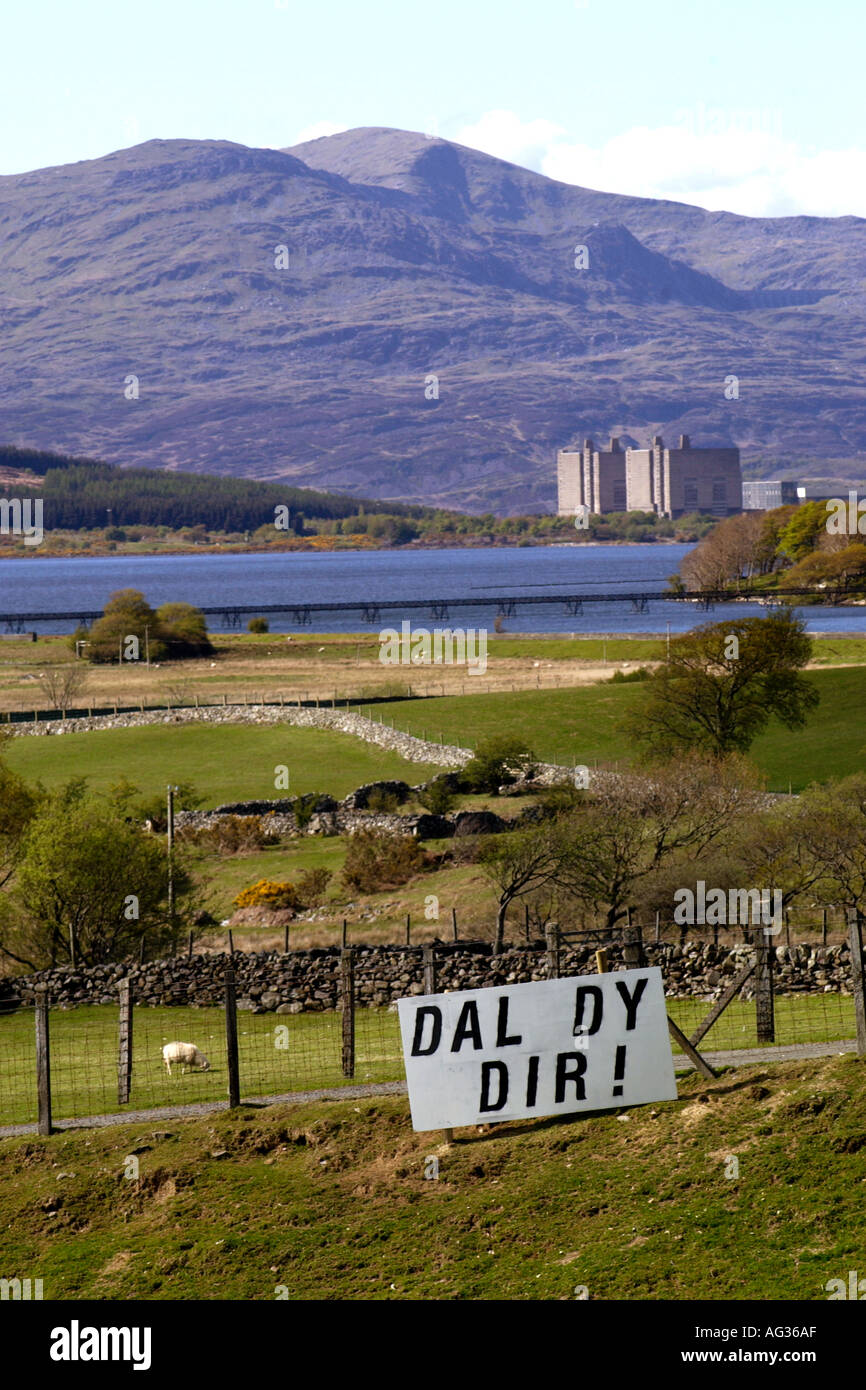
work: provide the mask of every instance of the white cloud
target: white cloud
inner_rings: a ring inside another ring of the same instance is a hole
[[[300,131],[292,141],[289,147],[336,134],[345,132],[349,127],[339,125],[329,121],[320,121]]]
[[[537,168],[550,148],[566,133],[564,128],[541,118],[524,123],[515,113],[505,110],[493,110],[484,114],[476,124],[464,127],[455,138],[458,142],[497,157],[532,168]]]
[[[707,110],[677,112],[676,124],[659,127],[639,126],[617,134],[598,147],[570,141],[562,128],[542,119],[524,122],[511,111],[490,111],[458,134],[457,141],[538,171],[564,182],[613,193],[673,200],[752,216],[811,215],[866,215],[866,151],[856,149],[807,151],[782,136],[780,114],[772,111]]]

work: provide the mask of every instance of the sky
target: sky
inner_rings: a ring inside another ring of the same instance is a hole
[[[356,126],[388,126],[419,131],[458,141],[570,183],[623,194],[666,198],[756,216],[866,214],[866,133],[863,66],[866,8],[860,0],[652,0],[474,0],[313,0],[153,0],[131,7],[112,0],[30,0],[3,8],[4,77],[0,92],[0,175],[84,160],[154,138],[224,139],[273,149]]]

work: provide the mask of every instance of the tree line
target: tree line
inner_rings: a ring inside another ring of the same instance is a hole
[[[672,587],[694,591],[736,589],[750,586],[771,591],[773,587],[815,588],[817,600],[827,601],[828,595],[843,598],[852,592],[862,592],[866,575],[866,548],[858,528],[852,534],[846,526],[833,526],[834,518],[825,501],[811,501],[798,505],[788,505],[767,511],[749,511],[720,521],[682,561],[678,576],[671,576]]]
[[[212,531],[243,532],[274,523],[277,507],[288,508],[290,528],[303,535],[305,517],[333,520],[371,512],[407,517],[427,515],[430,509],[303,488],[237,477],[139,468],[128,469],[92,460],[9,446],[0,448],[0,468],[29,471],[45,479],[39,495],[43,500],[43,527],[70,530],[142,525],[176,528],[201,525]],[[0,495],[20,496],[21,485],[6,484]]]

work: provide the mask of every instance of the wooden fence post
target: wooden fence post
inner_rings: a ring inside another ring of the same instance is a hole
[[[406,919],[406,945],[409,946],[411,939],[411,915],[407,912]]]
[[[354,1077],[355,1063],[355,1002],[354,979],[354,956],[352,948],[345,948],[341,954],[342,1043],[342,1071],[344,1076],[348,1078]]]
[[[288,953],[289,949],[289,925],[287,920],[284,926],[284,953]]]
[[[188,957],[191,957],[193,955],[193,951],[194,935],[193,931],[191,930],[188,937]]]
[[[669,1016],[667,1021],[670,1034],[689,1058],[697,1070],[708,1080],[715,1079],[717,1074],[712,1067],[695,1048]]]
[[[120,982],[119,991],[119,1038],[118,1061],[118,1104],[129,1103],[131,1090],[133,1021],[131,991],[131,982],[128,978]]]
[[[655,918],[655,942],[659,944],[660,938],[660,911],[656,909]]]
[[[233,935],[232,930],[233,929],[229,928],[228,933],[228,945],[230,958],[233,958],[234,954]]]
[[[50,1073],[49,1013],[47,988],[40,986],[35,991],[36,1066],[37,1070],[38,1116],[38,1134],[43,1135],[50,1135],[52,1131]]]
[[[433,945],[427,945],[422,948],[422,956],[424,976],[424,992],[428,995],[436,994],[436,965]],[[443,1131],[444,1142],[450,1145],[453,1141],[453,1128],[448,1128]]]
[[[773,961],[773,948],[760,925],[754,933],[754,940],[756,955],[755,984],[756,1028],[758,1042],[771,1042],[775,1041],[774,1016]]]
[[[623,929],[623,953],[625,966],[629,969],[640,968],[644,965],[642,939],[642,932],[640,926],[632,925],[629,913],[629,921]]]
[[[547,961],[547,973],[549,979],[559,978],[560,972],[560,944],[559,929],[557,924],[548,924],[545,929]]]
[[[458,933],[458,925],[457,912],[454,906],[451,910],[452,914],[452,921],[453,939],[455,942],[459,940]]]
[[[434,951],[432,945],[425,945],[422,949],[422,957],[424,977],[424,993],[428,995],[436,994],[436,975]]]
[[[827,910],[826,906],[822,908],[822,945],[826,947],[827,941]]]
[[[857,909],[848,909],[848,918],[853,990],[856,1023],[857,1051],[859,1056],[866,1057],[866,977],[864,977],[864,964],[862,930],[860,915]]]
[[[228,1088],[230,1109],[240,1106],[240,1088],[235,980],[233,968],[229,967],[225,971],[224,985],[226,1044],[229,1084]]]
[[[608,973],[608,952],[604,947],[595,951],[596,965],[596,973],[601,974]]]
[[[341,949],[345,951],[347,944],[347,923],[346,919],[342,919],[341,936]]]

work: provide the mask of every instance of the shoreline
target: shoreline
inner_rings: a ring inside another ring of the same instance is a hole
[[[285,547],[277,545],[254,546],[241,544],[180,546],[176,548],[120,550],[108,547],[78,551],[47,553],[36,547],[14,550],[7,554],[0,550],[0,560],[17,559],[69,560],[103,558],[149,558],[231,554],[357,554],[387,552],[400,553],[458,550],[497,550],[617,547],[638,548],[693,544],[698,542],[679,541],[667,537],[646,541],[609,540],[505,542],[479,543],[451,541],[447,544],[410,542],[405,545],[321,546],[314,545]]]

